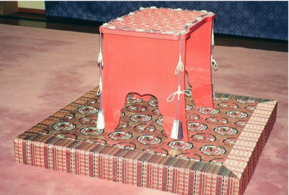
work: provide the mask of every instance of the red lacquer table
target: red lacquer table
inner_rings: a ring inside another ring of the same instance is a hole
[[[160,112],[163,116],[163,123],[165,131],[169,136],[176,113],[176,108],[177,100],[170,102],[167,101],[168,96],[178,90],[178,76],[175,75],[175,70],[181,54],[181,60],[184,65],[184,71],[181,72],[180,81],[180,91],[185,90],[185,74],[188,73],[188,80],[192,88],[192,93],[195,105],[199,107],[213,107],[212,95],[211,60],[211,49],[212,25],[215,14],[211,12],[204,11],[196,11],[149,7],[151,8],[142,8],[138,11],[129,13],[128,15],[118,18],[102,25],[99,29],[103,35],[103,89],[102,93],[103,107],[106,124],[105,129],[110,130],[115,129],[118,124],[121,110],[125,104],[127,93],[133,92],[142,96],[149,95],[153,95],[158,99]],[[185,94],[180,95],[180,117],[183,124],[184,135],[184,139],[187,139],[187,130],[185,108]]]

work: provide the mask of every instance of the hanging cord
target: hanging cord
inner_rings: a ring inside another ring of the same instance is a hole
[[[102,48],[102,34],[100,29],[99,43],[100,43],[99,47],[100,45],[100,51],[98,55],[99,72],[100,74],[99,89],[98,87],[97,95],[101,96],[100,97],[100,110],[102,110],[102,91],[103,87],[102,84],[103,86],[102,79],[102,73],[103,63]]]
[[[178,75],[178,91],[177,91],[173,93],[167,98],[167,102],[172,102],[177,94],[178,96],[178,103],[179,105],[180,95],[182,94],[191,95],[191,91],[189,90],[185,90],[181,91],[180,89],[181,83],[181,75],[180,71],[182,72],[184,71],[184,67],[183,63],[181,59],[182,45],[182,37],[180,33],[180,40],[179,57],[179,61],[177,66],[175,70],[175,75]]]
[[[216,60],[213,59],[213,55],[214,41],[214,22],[212,25],[212,32],[211,47],[211,65],[215,72],[216,71],[218,70],[218,65],[216,61]]]
[[[215,61],[211,55],[211,60],[212,66],[215,72],[216,71],[218,70],[218,65],[216,61],[216,59]]]
[[[105,121],[103,109],[102,102],[102,91],[103,87],[102,78],[103,58],[102,53],[102,37],[101,28],[100,30],[99,42],[100,44],[100,51],[98,56],[99,72],[100,76],[99,87],[97,93],[100,97],[100,103],[99,110],[97,118],[97,126],[96,124],[97,129],[104,129],[105,127]]]
[[[177,94],[178,97],[176,107],[175,118],[173,122],[173,124],[170,137],[174,139],[183,139],[184,135],[183,134],[183,128],[181,118],[180,99],[180,95],[183,94],[190,95],[191,93],[191,91],[189,90],[185,90],[181,91],[181,72],[185,71],[184,70],[184,66],[182,60],[182,33],[180,33],[180,37],[179,56],[179,61],[177,66],[175,70],[175,75],[178,75],[178,91],[175,92],[170,95],[167,99],[168,102],[172,102]]]
[[[188,95],[186,96],[190,96],[191,95],[191,91],[189,90],[185,90],[181,91],[179,85],[178,87],[178,91],[177,91],[173,93],[169,96],[168,95],[167,102],[172,102],[174,99],[176,94],[177,96],[178,94],[178,99],[180,99],[180,95],[183,94]]]
[[[214,23],[212,23],[212,33],[211,48],[211,67],[215,70],[213,71],[217,71],[218,69],[218,65],[216,61],[216,60],[213,59],[213,55],[214,41]],[[212,97],[215,98],[215,94],[213,84],[212,85]]]
[[[181,55],[180,53],[179,57],[179,61],[177,66],[175,70],[175,75],[178,75],[179,71],[182,71],[180,72],[184,71],[184,66],[182,62]]]
[[[100,95],[102,91],[102,69],[103,63],[102,48],[102,34],[100,30],[99,43],[100,51],[98,55],[98,62],[100,71],[100,75],[99,88],[97,92],[97,95]]]
[[[179,61],[177,66],[175,70],[175,75],[178,75],[178,91],[177,91],[173,93],[167,98],[167,102],[172,102],[177,94],[177,97],[178,95],[176,110],[176,114],[175,119],[178,120],[180,119],[180,95],[182,94],[191,95],[191,91],[189,90],[185,90],[181,91],[181,72],[185,71],[184,70],[184,66],[183,63],[181,59],[182,51],[182,34],[180,34],[180,39],[179,56]]]

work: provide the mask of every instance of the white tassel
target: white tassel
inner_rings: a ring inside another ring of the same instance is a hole
[[[175,119],[173,123],[173,125],[171,133],[171,138],[174,139],[179,139],[177,140],[183,139],[184,135],[183,137],[183,131],[182,122],[178,120]]]
[[[105,123],[103,111],[99,111],[98,113],[97,124],[97,129],[104,129],[105,127]]]
[[[98,63],[102,65],[103,60],[102,51],[100,47],[100,51],[98,55]]]
[[[171,134],[171,138],[174,139],[178,139],[178,135],[179,121],[178,120],[174,120],[172,129]]]

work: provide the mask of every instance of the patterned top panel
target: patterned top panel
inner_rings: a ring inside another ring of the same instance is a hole
[[[140,10],[133,12],[131,12],[127,15],[118,18],[102,25],[102,28],[129,31],[150,33],[159,34],[177,35],[181,34],[185,34],[189,33],[189,28],[195,25],[203,20],[208,17],[212,17],[216,14],[204,10],[200,11],[190,10],[183,10],[179,8],[178,9],[162,8],[151,7],[149,8],[140,8]]]

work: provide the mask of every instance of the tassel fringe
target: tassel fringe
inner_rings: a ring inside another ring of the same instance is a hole
[[[103,111],[99,111],[98,113],[97,124],[97,129],[104,129],[105,127],[105,123]]]
[[[182,123],[183,122],[179,121],[178,132],[178,139],[183,139],[183,128]]]
[[[182,122],[178,120],[174,120],[172,129],[171,134],[171,138],[174,139],[183,139],[183,131]]]

